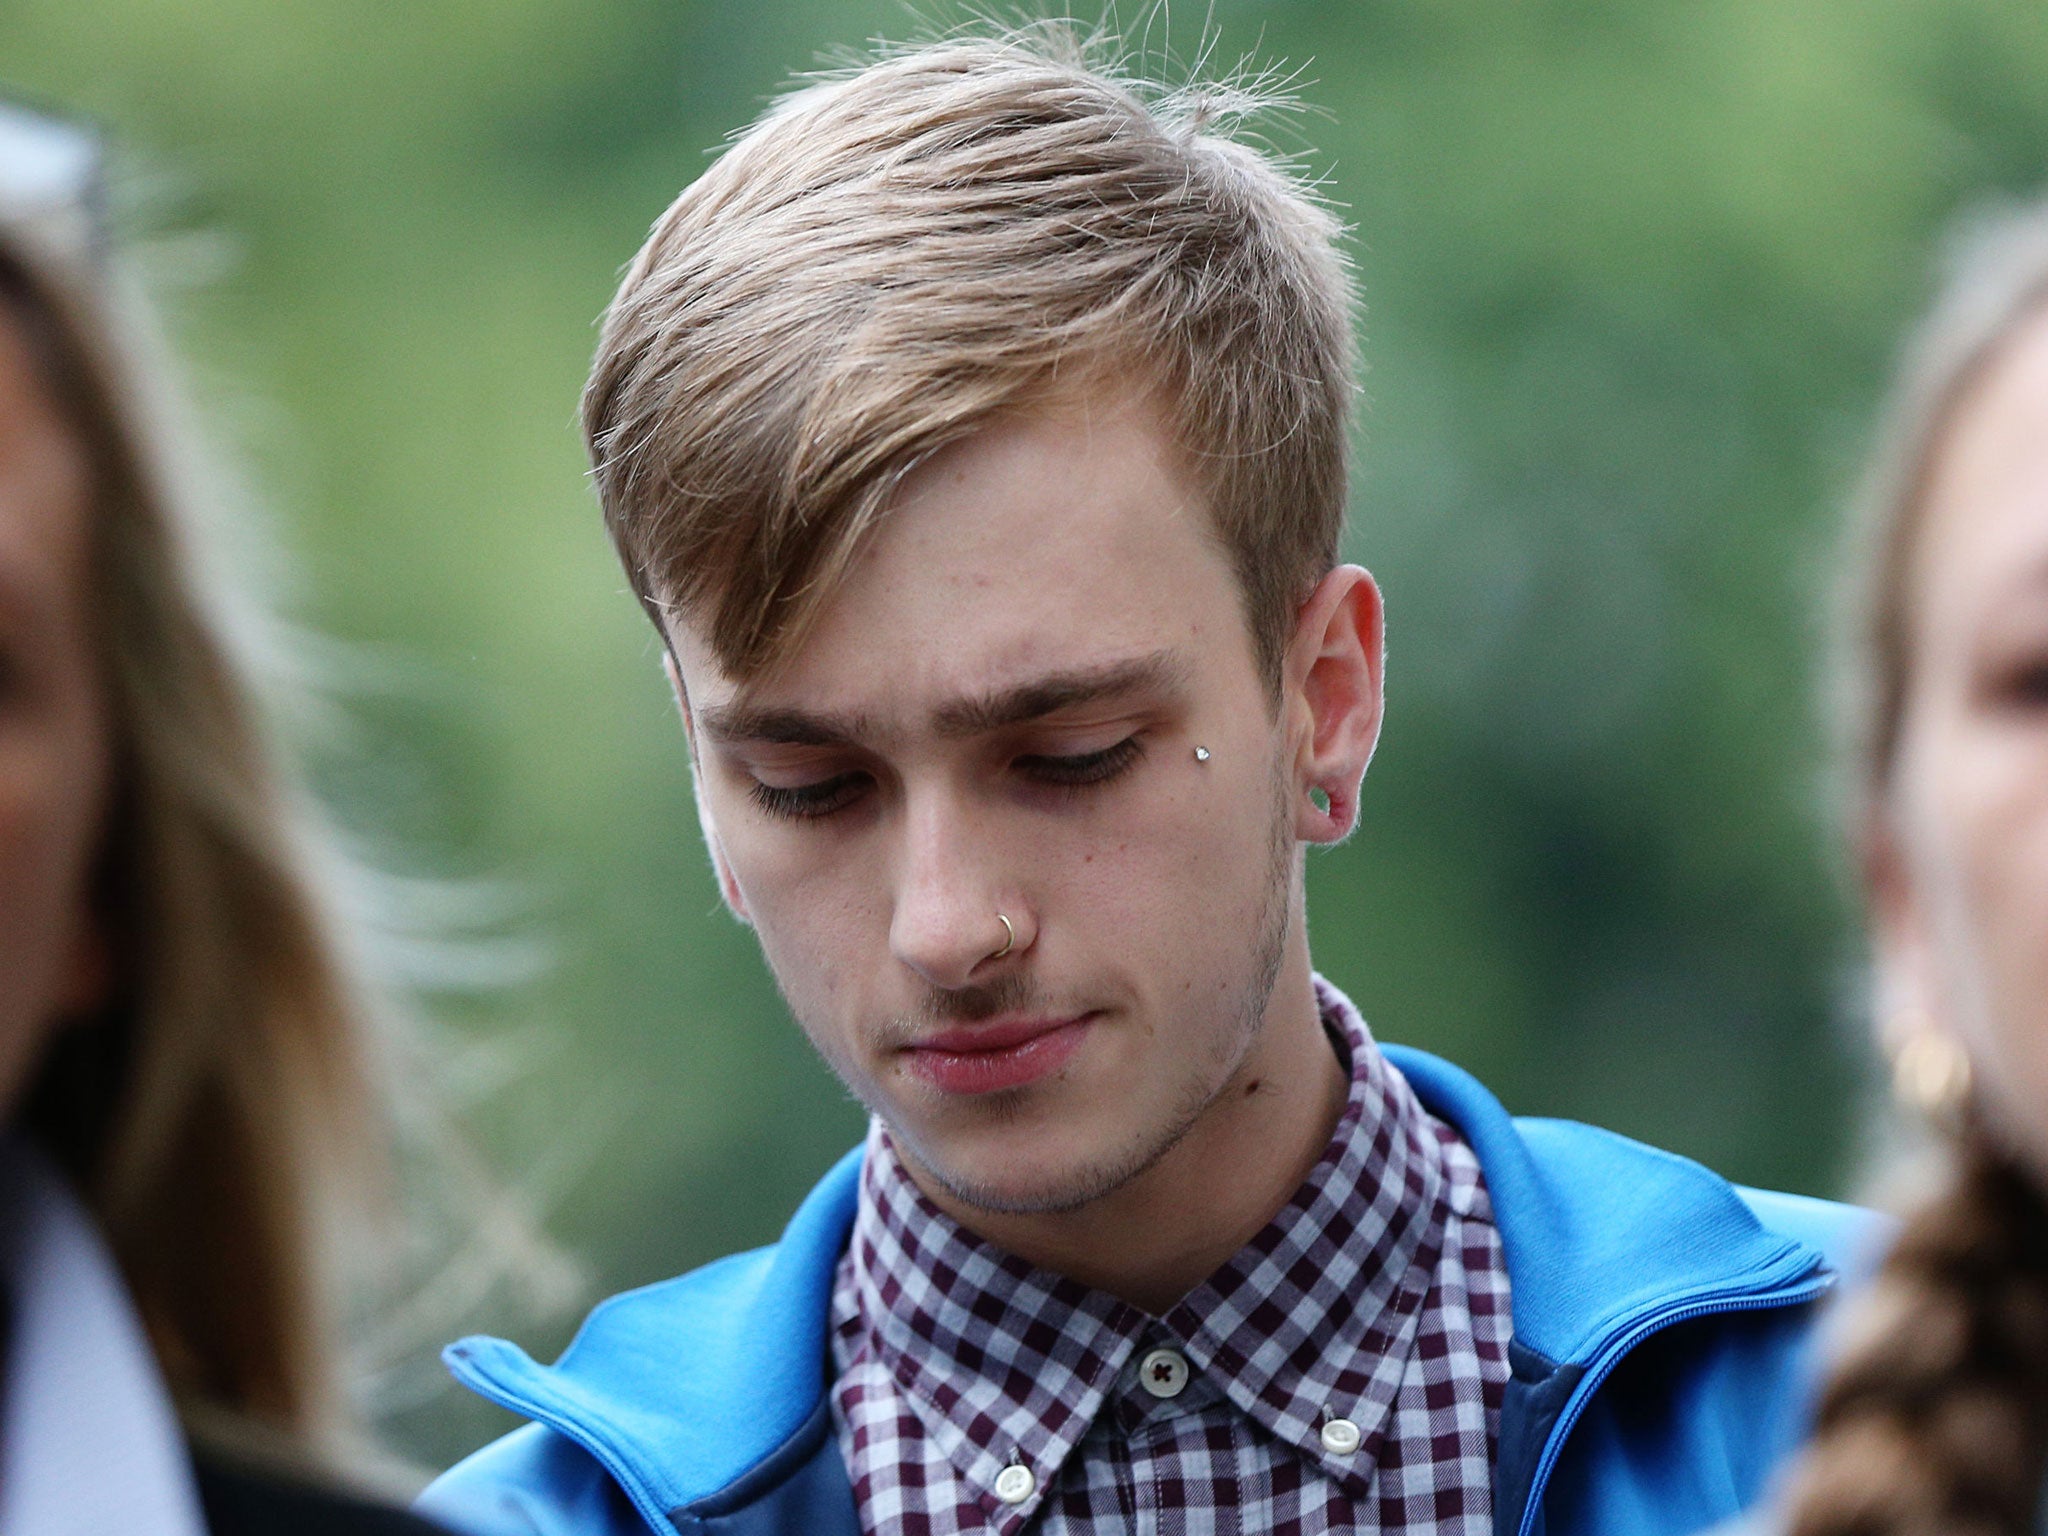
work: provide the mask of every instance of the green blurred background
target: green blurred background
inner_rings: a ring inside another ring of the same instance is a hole
[[[1590,1118],[1693,1155],[1740,1179],[1828,1194],[1852,1179],[1861,1062],[1848,908],[1827,838],[1813,643],[1835,519],[1900,327],[1926,295],[1934,234],[1960,207],[2035,185],[2048,152],[2048,6],[1976,0],[1216,0],[1220,57],[1251,51],[1299,65],[1312,163],[1355,223],[1369,365],[1350,551],[1382,577],[1390,610],[1390,713],[1355,839],[1311,864],[1315,954],[1386,1036],[1446,1052],[1482,1074],[1515,1110]],[[655,649],[602,541],[571,419],[598,312],[650,220],[785,77],[828,50],[917,29],[910,10],[872,0],[178,0],[15,0],[0,8],[0,81],[98,115],[123,144],[166,264],[208,279],[175,306],[206,399],[301,557],[290,611],[353,645],[358,734],[323,754],[325,786],[413,872],[480,879],[515,898],[509,924],[549,953],[538,978],[448,1004],[465,1036],[502,1045],[502,1082],[468,1084],[479,1138],[545,1199],[553,1232],[588,1259],[593,1292],[639,1283],[765,1239],[862,1121],[788,1024],[748,935],[717,910]],[[387,1424],[403,1450],[438,1464],[503,1425],[417,1368],[384,1382]],[[442,1322],[513,1330],[546,1352],[571,1324],[484,1303]],[[1149,31],[1184,56],[1202,41],[1198,6]]]

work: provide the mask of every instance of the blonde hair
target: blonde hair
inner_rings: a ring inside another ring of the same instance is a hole
[[[1850,1301],[1841,1345],[1820,1397],[1813,1439],[1796,1471],[1788,1498],[1792,1536],[2027,1536],[2035,1530],[2048,1451],[2048,1205],[2033,1174],[1970,1113],[1936,1191],[1912,1214],[1867,1292]],[[1933,473],[1953,422],[2022,328],[2048,308],[2048,204],[1970,224],[1954,248],[1944,292],[1909,344],[1851,531],[1850,580],[1838,614],[1834,701],[1852,823],[1887,815],[1913,671],[1913,571]]]
[[[112,794],[93,888],[112,966],[111,1000],[101,1016],[62,1031],[41,1065],[18,1114],[71,1176],[102,1224],[173,1393],[191,1419],[240,1426],[301,1447],[331,1446],[342,1423],[330,1317],[331,1214],[356,1200],[376,1170],[380,1125],[363,990],[316,871],[323,855],[315,821],[281,768],[251,685],[250,629],[237,618],[197,545],[212,493],[170,411],[176,403],[152,365],[152,333],[119,268],[55,262],[32,243],[0,234],[0,310],[19,325],[92,470],[90,619],[100,655],[113,750]]]
[[[1220,131],[1261,101],[1251,86],[1157,90],[1099,59],[1108,45],[1049,24],[913,47],[795,92],[746,131],[661,217],[610,305],[582,407],[607,525],[637,594],[659,627],[669,609],[702,621],[721,666],[744,679],[788,654],[918,461],[997,417],[1091,385],[1157,393],[1239,577],[1258,660],[1273,678],[1299,603],[1335,561],[1345,502],[1345,454],[1353,371],[1349,279],[1335,219],[1286,164]]]

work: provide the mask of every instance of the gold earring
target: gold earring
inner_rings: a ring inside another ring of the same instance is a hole
[[[1895,1100],[1943,1129],[1954,1129],[1971,1097],[1974,1084],[1974,1070],[1969,1055],[1952,1034],[1923,1020],[1899,1033],[1898,1042],[1891,1053],[1892,1083]]]

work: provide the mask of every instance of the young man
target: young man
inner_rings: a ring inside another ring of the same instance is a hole
[[[791,98],[747,132],[662,218],[609,310],[584,412],[609,529],[664,644],[689,743],[703,830],[728,905],[755,929],[793,1015],[875,1119],[865,1146],[826,1177],[777,1245],[605,1303],[554,1368],[490,1339],[448,1352],[465,1384],[536,1421],[448,1473],[424,1507],[472,1532],[1428,1531],[1433,1533],[1687,1532],[1743,1508],[1797,1428],[1799,1350],[1852,1220],[1819,1203],[1738,1191],[1699,1167],[1574,1124],[1515,1121],[1456,1067],[1375,1043],[1349,1002],[1310,969],[1303,848],[1345,837],[1382,720],[1382,608],[1370,575],[1337,562],[1351,378],[1348,281],[1333,221],[1282,168],[1212,131],[1228,95],[1153,98],[1029,34],[913,50]]]

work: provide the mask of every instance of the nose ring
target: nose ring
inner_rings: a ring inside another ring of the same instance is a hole
[[[1006,933],[1005,943],[985,958],[1000,959],[1012,951],[1015,939],[1015,929],[1010,919],[1000,912],[996,914]]]

